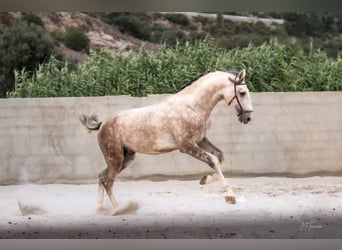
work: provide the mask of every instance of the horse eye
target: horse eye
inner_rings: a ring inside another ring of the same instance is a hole
[[[246,95],[246,92],[240,92],[240,96],[242,97]]]

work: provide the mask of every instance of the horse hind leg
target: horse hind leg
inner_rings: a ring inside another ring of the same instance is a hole
[[[110,200],[112,205],[116,210],[120,208],[114,196],[112,191],[113,185],[115,179],[115,175],[111,174],[111,176],[109,173],[110,167],[108,167],[102,171],[99,175],[99,187],[97,205],[97,213],[100,214],[105,214],[109,213],[108,209],[105,208],[103,204],[104,197],[104,193],[106,190],[107,195]]]
[[[125,147],[124,148],[123,152],[124,154],[124,158],[121,169],[120,168],[120,172],[126,168],[127,168],[130,163],[135,159],[135,152],[131,151]]]
[[[130,203],[126,206],[122,208],[119,207],[118,203],[115,198],[113,192],[113,187],[114,181],[117,175],[124,169],[134,160],[135,156],[135,152],[130,151],[127,149],[125,147],[122,153],[118,154],[116,158],[111,157],[107,160],[108,164],[108,167],[100,173],[99,178],[99,189],[97,211],[99,213],[107,213],[107,210],[104,208],[103,203],[104,195],[104,191],[106,191],[107,195],[110,200],[112,205],[115,210],[114,215],[136,211],[138,207],[136,203]]]
[[[129,203],[124,206],[117,209],[116,210],[113,214],[115,217],[115,215],[126,214],[131,214],[135,213],[138,209],[139,207],[138,203],[129,201]],[[135,158],[135,152],[131,151],[126,148],[125,147],[123,151],[124,157],[124,159],[120,170],[119,173],[121,173],[121,171],[128,167],[128,166]]]
[[[100,146],[107,164],[107,168],[102,171],[99,175],[99,190],[97,204],[97,212],[102,213],[106,212],[106,208],[105,210],[103,204],[104,195],[104,191],[106,191],[107,195],[110,200],[112,205],[115,210],[119,209],[119,206],[112,192],[114,181],[116,177],[120,171],[122,164],[124,158],[122,150],[116,145],[99,144]]]
[[[98,189],[97,209],[97,213],[104,213],[105,211],[103,204],[104,197],[104,193],[105,189],[103,183],[103,176],[105,176],[108,169],[106,168],[99,174]]]

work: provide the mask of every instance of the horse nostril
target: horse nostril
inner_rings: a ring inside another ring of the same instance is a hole
[[[252,120],[251,119],[249,116],[247,119],[248,122]]]

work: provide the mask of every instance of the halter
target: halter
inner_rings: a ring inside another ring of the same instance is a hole
[[[237,93],[236,86],[239,85],[245,85],[247,84],[243,82],[244,79],[237,80],[237,76],[235,76],[235,79],[233,79],[230,77],[227,78],[232,82],[233,82],[234,86],[234,94],[233,98],[229,101],[228,105],[229,105],[234,101],[232,100],[236,99],[238,104],[240,108],[240,110],[238,114],[238,116],[239,118],[242,114],[251,112],[252,111],[244,110],[237,95]]]

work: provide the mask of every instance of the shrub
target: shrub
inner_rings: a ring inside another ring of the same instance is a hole
[[[56,46],[59,46],[60,43],[64,43],[65,33],[58,29],[53,29],[55,30],[50,31],[50,36],[54,39]]]
[[[311,36],[322,37],[326,34],[336,34],[338,31],[338,20],[334,16],[328,15],[321,15],[314,13],[284,13],[285,24],[285,28],[289,35],[302,36],[306,36],[304,35]]]
[[[90,45],[90,40],[87,36],[83,31],[76,28],[72,28],[68,29],[64,37],[64,42],[66,46],[74,50],[79,51],[83,51],[89,53]]]
[[[12,23],[13,18],[11,14],[7,12],[0,12],[0,24],[2,24],[6,26],[10,25],[11,21]]]
[[[201,16],[194,16],[193,19],[195,22],[198,22],[202,24],[202,25],[206,25],[209,21],[209,18]]]
[[[32,23],[39,26],[44,27],[44,24],[40,17],[34,14],[30,13],[23,13],[22,16],[22,20],[30,24]]]
[[[244,33],[248,34],[253,32],[254,30],[253,24],[246,22],[240,22],[242,23],[238,26],[237,27],[238,32],[240,33]]]
[[[190,21],[188,17],[186,15],[182,14],[165,14],[165,18],[169,21],[171,22],[179,25],[186,26],[186,27],[190,25]]]
[[[163,37],[165,33],[165,32],[169,29],[164,26],[160,24],[155,24],[152,26],[152,30],[153,30],[151,34],[150,41],[157,43],[161,43],[159,42],[163,41]]]
[[[20,70],[25,68],[25,71],[29,73],[36,70],[38,64],[43,62],[49,59],[54,47],[52,40],[45,32],[41,26],[38,26],[32,23],[29,24],[18,19],[13,21],[11,25],[0,35],[0,68],[3,79],[0,86],[0,96],[5,96],[7,91],[13,90],[14,86],[14,70]]]
[[[142,13],[110,13],[107,17],[107,22],[117,25],[120,31],[124,33],[128,34],[140,39],[145,40],[149,40],[151,35],[151,28],[149,22],[148,22],[146,14]]]
[[[258,23],[257,21],[254,25],[254,29],[256,29],[257,33],[262,34],[260,35],[265,35],[267,36],[271,34],[269,33],[271,33],[269,28],[267,27],[266,26],[263,22],[258,21]]]
[[[187,36],[185,34],[181,29],[177,28],[171,28],[173,29],[169,29],[163,32],[161,38],[161,42],[165,43],[170,46],[175,46],[178,42],[182,43],[186,41],[187,40]]]
[[[339,19],[338,20],[336,26],[337,24],[337,28],[338,32],[342,33],[342,18],[341,18]]]

